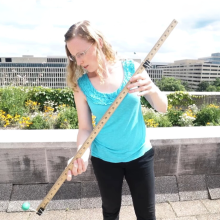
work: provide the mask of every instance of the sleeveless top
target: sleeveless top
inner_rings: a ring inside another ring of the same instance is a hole
[[[146,135],[146,128],[141,109],[140,97],[135,93],[128,93],[104,126],[91,144],[91,155],[106,161],[114,163],[131,161],[140,157],[152,147],[150,142]],[[96,90],[90,81],[87,74],[85,74],[78,79],[78,85],[86,97],[87,101],[92,113],[94,121],[97,124],[121,91],[135,72],[135,66],[132,60],[126,60],[122,62],[124,73],[124,78],[120,87],[114,93],[103,93]]]

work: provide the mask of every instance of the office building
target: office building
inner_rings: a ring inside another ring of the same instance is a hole
[[[155,84],[156,82],[156,81],[161,79],[163,76],[163,68],[160,68],[168,65],[168,63],[162,62],[152,62],[151,64],[151,68],[149,69],[147,69],[147,71],[151,79]]]
[[[66,78],[66,67],[68,61],[66,57],[35,57],[32,55],[24,55],[21,57],[0,57],[0,87],[9,85],[18,86],[40,86],[54,88],[63,88],[67,87]],[[141,59],[134,59],[135,62],[141,63]],[[120,58],[121,61],[125,58]]]
[[[35,57],[31,55],[25,55],[21,57],[0,57],[0,86],[14,85],[15,86],[39,86],[55,88],[64,88],[67,86],[66,81],[66,73],[67,57]]]
[[[169,64],[167,66],[161,67],[163,70],[163,76],[166,77],[173,77],[189,84],[189,87],[194,90],[196,90],[200,82],[205,81],[211,82],[215,80],[216,78],[220,78],[220,64],[217,64],[207,63],[203,60],[193,60],[188,59],[184,60],[179,60]]]
[[[208,63],[215,64],[220,64],[220,53],[213,53],[212,52],[211,57],[198,58],[200,59],[198,60],[203,60]]]

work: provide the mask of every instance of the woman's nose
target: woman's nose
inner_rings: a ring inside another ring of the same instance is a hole
[[[77,61],[77,65],[80,66],[81,64],[81,67],[83,63],[83,59],[82,58],[78,58],[76,61]]]

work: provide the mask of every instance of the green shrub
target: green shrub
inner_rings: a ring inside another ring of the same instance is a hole
[[[55,89],[40,87],[17,87],[7,86],[9,87],[0,88],[0,127],[14,127],[20,129],[78,129],[78,121],[77,112],[74,106],[75,106],[72,90],[68,88],[64,89]],[[142,106],[148,106],[144,108],[143,115],[145,123],[148,127],[159,127],[182,126],[201,126],[220,125],[220,110],[218,104],[204,105],[200,111],[198,109],[196,105],[188,105],[195,102],[196,96],[191,96],[185,92],[175,92],[175,93],[168,95],[169,104],[167,113],[160,113],[150,107],[151,106],[145,98],[141,96],[141,102]],[[183,111],[178,107],[186,106],[185,111]]]
[[[193,100],[193,96],[192,96],[188,93],[187,92],[177,91],[178,92],[171,93],[168,95],[167,96],[169,105],[176,106],[186,106],[194,104],[196,102]]]
[[[165,113],[160,113],[155,111],[154,109],[150,108],[142,108],[143,115],[145,123],[147,126],[148,127],[171,127],[172,125],[168,117]]]
[[[193,126],[194,120],[195,122],[196,115],[198,112],[199,111],[196,105],[194,103],[193,105],[189,105],[187,109],[184,112],[179,118],[179,125],[184,127]]]
[[[25,128],[29,129],[51,129],[49,122],[45,120],[45,117],[41,114],[39,114],[35,116],[31,121],[32,124],[28,125],[30,126]]]
[[[169,120],[172,124],[174,126],[180,126],[180,121],[179,123],[180,115],[181,117],[183,113],[182,110],[178,109],[177,109],[172,108],[168,109],[167,115]]]
[[[210,105],[204,106],[196,115],[196,120],[194,122],[195,125],[198,126],[205,126],[210,124],[210,123],[214,125],[220,125],[220,110],[219,106],[218,106],[211,104]]]
[[[166,115],[161,116],[163,115],[161,115],[158,122],[159,123],[158,127],[172,127],[172,125],[171,121],[170,121],[168,116]]]
[[[19,115],[23,115],[26,110],[25,109],[25,102],[27,98],[27,91],[25,87],[13,87],[7,86],[9,87],[5,87],[1,90],[0,103],[0,110],[2,110],[11,115],[14,116],[17,114]]]
[[[147,108],[151,108],[151,106],[149,102],[142,96],[141,97],[141,105],[147,107]]]
[[[62,89],[56,89],[40,87],[34,87],[32,88],[31,88],[28,95],[30,100],[40,103],[40,110],[43,111],[44,109],[44,104],[49,101],[53,103],[53,106],[50,106],[56,109],[57,106],[65,104],[69,106],[75,107],[75,104],[72,90],[68,88]]]
[[[179,118],[178,124],[183,127],[186,127],[193,126],[193,121],[195,121],[195,117],[191,116],[189,116],[187,112],[186,112],[182,114]]]
[[[55,127],[55,128],[62,129],[78,129],[78,121],[77,112],[75,108],[73,107],[66,107],[66,108],[59,112]]]

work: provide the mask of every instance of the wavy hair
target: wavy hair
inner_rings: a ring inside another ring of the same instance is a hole
[[[104,53],[104,55],[106,60],[111,63],[115,63],[116,61],[116,54],[112,47],[106,40],[103,34],[99,31],[93,27],[92,27],[90,22],[85,20],[77,23],[71,26],[64,36],[65,36],[65,41],[66,43],[70,40],[76,37],[79,37],[91,43],[96,43],[97,48],[96,53],[98,64],[98,68],[97,73],[100,79],[100,83],[104,83],[103,73],[104,69],[104,65],[102,57]],[[77,63],[75,59],[73,59],[73,61],[69,60],[67,67],[67,85],[75,91],[76,91],[77,83],[77,79],[84,74],[84,70],[82,67],[77,65]],[[66,44],[65,47],[67,57],[69,57],[71,54],[68,49]],[[103,43],[102,47],[100,47],[99,40],[99,38],[101,38]]]

